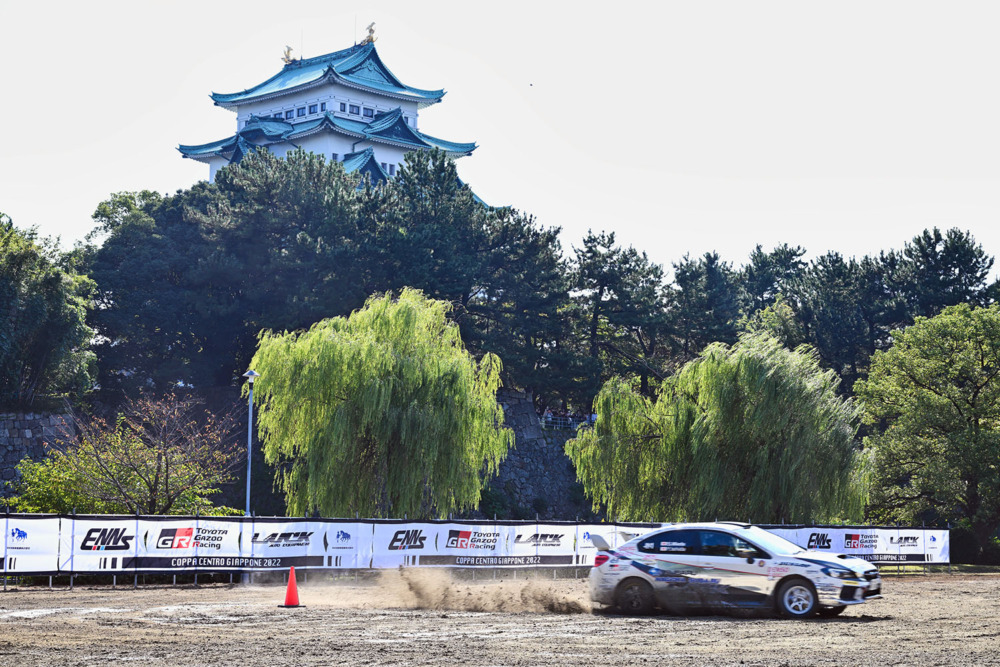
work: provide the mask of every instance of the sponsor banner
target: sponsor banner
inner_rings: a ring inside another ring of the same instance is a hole
[[[418,565],[461,567],[494,566],[518,565],[519,559],[510,555],[510,545],[516,537],[509,526],[483,522],[479,524],[437,524],[432,527],[437,532],[432,549],[429,544],[417,561]]]
[[[438,526],[434,524],[413,522],[395,523],[374,523],[373,528],[373,552],[371,568],[390,568],[419,565],[420,558],[426,555],[435,554],[438,535]]]
[[[61,530],[60,571],[115,573],[132,570],[133,559],[138,555],[139,543],[137,530],[139,521],[138,517],[77,517],[73,519],[64,519],[63,523],[70,525],[71,530]]]
[[[322,522],[302,520],[296,521],[262,519],[255,519],[250,527],[245,525],[241,544],[240,563],[238,567],[261,570],[284,570],[293,566],[301,569],[324,567],[326,561],[323,543],[326,527]]]
[[[846,553],[878,564],[899,563],[949,563],[950,557],[949,530],[868,527],[858,526],[850,527],[802,526],[790,527],[764,526],[767,530],[788,540],[805,549],[834,553]]]
[[[659,528],[662,524],[646,523],[648,524],[581,524],[577,525],[576,560],[575,564],[587,566],[592,566],[594,557],[597,551],[591,539],[593,535],[601,536],[612,548],[616,548],[635,537]]]
[[[576,561],[577,528],[576,524],[554,524],[538,523],[513,526],[514,539],[511,545],[510,556],[530,556],[545,557],[546,564],[557,565],[573,565]]]
[[[372,564],[373,528],[371,524],[355,522],[326,522],[322,524],[323,528],[324,568],[343,568],[347,569],[370,568]]]
[[[60,517],[32,517],[13,515],[6,517],[3,523],[5,531],[2,570],[5,574],[25,575],[30,574],[48,574],[57,572],[60,534]]]
[[[172,572],[195,571],[199,569],[222,570],[242,569],[241,560],[240,539],[243,525],[252,526],[249,522],[243,523],[238,519],[189,517],[177,519],[139,519],[139,553],[134,559],[126,561],[126,566],[141,571],[168,571]]]

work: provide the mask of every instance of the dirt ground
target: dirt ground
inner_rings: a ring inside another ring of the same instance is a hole
[[[1000,576],[888,576],[884,588],[887,598],[855,607],[836,619],[803,621],[721,616],[632,618],[589,609],[585,580],[456,582],[442,572],[387,573],[377,582],[300,585],[301,609],[279,609],[285,591],[279,586],[226,586],[131,588],[22,589],[0,594],[0,665],[86,665],[136,661],[145,665],[328,665],[332,664],[433,665],[658,665],[909,665],[1000,664]]]

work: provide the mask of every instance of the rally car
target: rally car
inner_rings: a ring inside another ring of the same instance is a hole
[[[847,555],[807,551],[784,539],[755,526],[732,522],[672,524],[626,542],[615,549],[597,535],[591,538],[598,551],[589,578],[591,600],[603,605],[616,606],[625,613],[647,613],[658,607],[680,613],[688,609],[712,607],[733,607],[775,609],[786,618],[805,618],[815,615],[834,616],[844,611],[847,606],[881,598],[881,580],[877,568],[867,561]]]

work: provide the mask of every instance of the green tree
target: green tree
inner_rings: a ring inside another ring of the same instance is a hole
[[[854,388],[863,405],[865,422],[885,428],[865,438],[865,445],[874,451],[874,483],[870,513],[879,520],[909,522],[930,517],[968,523],[982,548],[1000,527],[1000,306],[979,309],[960,303],[931,318],[918,318],[913,326],[893,332],[893,347],[874,355],[869,376]]]
[[[631,247],[625,248],[617,247],[614,233],[595,234],[589,231],[580,248],[576,248],[571,278],[578,293],[581,334],[588,355],[602,366],[601,377],[594,377],[595,383],[612,376],[631,373],[639,376],[643,393],[651,392],[650,379],[661,377],[670,349],[666,310],[668,297],[664,283],[662,267],[650,261],[647,256]]]
[[[326,319],[299,333],[263,333],[251,366],[261,374],[254,397],[260,408],[259,429],[267,461],[280,467],[278,480],[292,515],[316,510],[331,516],[359,513],[371,516],[445,517],[448,513],[477,507],[485,481],[494,474],[513,442],[513,432],[503,426],[503,413],[494,396],[500,385],[500,359],[487,353],[478,364],[463,347],[458,327],[447,319],[449,303],[429,299],[416,290],[404,289],[398,298],[374,297],[349,317]]]
[[[737,323],[739,316],[739,291],[737,287],[737,277],[730,265],[722,261],[717,253],[707,253],[702,257],[693,261],[688,255],[673,265],[675,289],[672,293],[672,302],[669,312],[675,338],[674,345],[682,363],[696,357],[706,345],[713,342],[734,343],[737,337]]]
[[[97,418],[84,423],[78,421],[79,435],[51,444],[52,455],[41,461],[24,460],[17,466],[21,476],[14,488],[12,507],[23,512],[63,512],[168,514],[204,514],[237,513],[229,508],[214,506],[209,498],[219,492],[219,486],[230,481],[244,460],[237,439],[230,436],[233,425],[231,416],[218,418],[210,413],[196,414],[196,400],[169,395],[159,400],[145,397],[127,401],[114,425]]]
[[[726,518],[763,522],[823,520],[860,517],[863,506],[862,466],[854,441],[856,414],[853,404],[837,396],[837,375],[821,369],[817,355],[806,346],[790,351],[768,335],[745,333],[735,345],[713,344],[663,384],[655,400],[641,396],[630,382],[617,378],[606,384],[596,399],[597,423],[567,443],[566,451],[596,509],[606,506],[609,516],[630,519],[688,520]]]
[[[88,349],[93,333],[86,325],[85,319],[93,284],[87,278],[61,266],[61,258],[53,242],[40,242],[33,231],[21,231],[15,228],[9,217],[0,213],[0,356],[0,405],[13,408],[30,408],[38,396],[61,394],[78,396],[90,389],[95,372],[94,354]]]
[[[931,230],[925,230],[905,245],[900,255],[900,289],[905,295],[910,319],[918,316],[933,317],[945,307],[962,303],[985,306],[989,287],[987,280],[994,261],[975,240],[970,233],[953,228],[943,233],[936,227]]]
[[[766,253],[759,244],[751,253],[749,263],[738,272],[743,295],[743,311],[748,315],[768,307],[782,294],[788,294],[792,287],[803,275],[807,265],[801,258],[805,253],[804,249],[797,246],[793,248],[785,243]]]

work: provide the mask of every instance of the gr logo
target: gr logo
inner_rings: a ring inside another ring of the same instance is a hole
[[[193,532],[193,528],[181,528],[179,529],[165,529],[161,530],[156,546],[157,549],[182,549],[192,547]]]
[[[807,545],[807,549],[831,549],[831,540],[828,533],[811,533]]]

